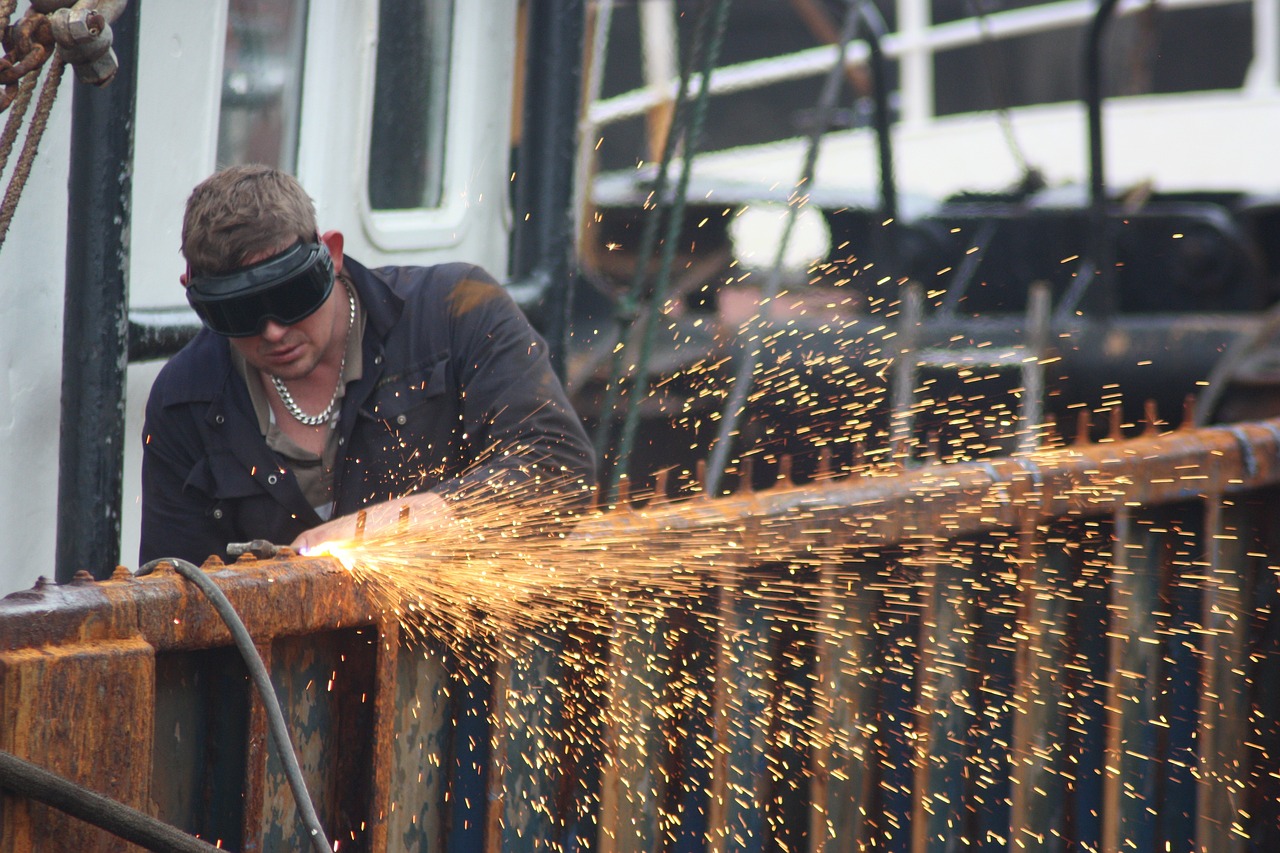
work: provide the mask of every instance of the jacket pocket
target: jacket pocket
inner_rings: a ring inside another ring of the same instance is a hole
[[[384,378],[379,382],[372,396],[361,410],[362,416],[383,422],[393,431],[408,427],[420,432],[424,427],[422,421],[431,413],[438,413],[448,385],[448,353],[441,353],[430,361]]]
[[[216,500],[226,500],[246,497],[263,493],[263,488],[235,457],[229,454],[214,454],[202,462],[208,469],[208,477],[204,491]],[[193,478],[197,472],[193,471],[193,477],[188,477],[188,485],[194,485]]]

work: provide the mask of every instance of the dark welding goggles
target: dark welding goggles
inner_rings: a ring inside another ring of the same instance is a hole
[[[299,243],[284,252],[228,274],[192,277],[188,282],[186,292],[189,303],[207,327],[217,334],[229,337],[246,337],[258,334],[267,320],[273,320],[283,325],[292,325],[311,315],[322,305],[331,293],[334,281],[333,263],[325,243]]]

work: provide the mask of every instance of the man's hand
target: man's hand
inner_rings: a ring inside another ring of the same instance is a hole
[[[452,523],[452,517],[446,502],[439,496],[429,491],[390,501],[371,505],[363,510],[364,516],[363,536],[368,537],[388,527],[403,524],[414,527]],[[329,521],[305,532],[295,539],[291,546],[301,554],[323,553],[322,544],[329,542],[346,542],[358,538],[360,513],[353,513]],[[407,519],[401,519],[407,507]]]

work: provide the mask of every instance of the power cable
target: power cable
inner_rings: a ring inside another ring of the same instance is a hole
[[[194,584],[207,597],[227,626],[244,660],[266,710],[270,732],[275,743],[302,820],[308,831],[316,853],[333,853],[319,820],[303,778],[278,699],[266,668],[251,636],[234,608],[221,589],[200,569],[188,561],[176,558],[160,558],[149,562],[139,568],[136,574],[140,576],[149,574],[161,563],[168,563],[183,577]]]
[[[67,779],[9,753],[0,751],[0,789],[43,803],[156,853],[204,853],[220,849],[151,816],[81,786]]]

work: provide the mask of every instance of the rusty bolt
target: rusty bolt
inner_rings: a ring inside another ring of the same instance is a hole
[[[107,28],[107,22],[101,14],[94,10],[81,10],[59,9],[49,17],[54,39],[60,47],[69,48],[88,44],[98,39]],[[103,50],[111,44],[108,38],[107,44],[98,47]]]

